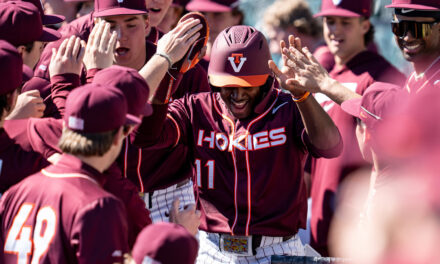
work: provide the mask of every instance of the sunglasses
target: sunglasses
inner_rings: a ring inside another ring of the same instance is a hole
[[[407,33],[410,32],[413,37],[417,39],[425,38],[426,37],[431,34],[432,28],[434,25],[438,23],[438,21],[428,22],[405,21],[400,21],[392,20],[391,23],[392,30],[393,34],[400,38],[404,38]]]

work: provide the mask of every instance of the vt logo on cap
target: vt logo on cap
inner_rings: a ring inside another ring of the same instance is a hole
[[[334,5],[338,6],[342,1],[343,0],[332,0]]]
[[[233,67],[234,72],[238,73],[239,72],[240,72],[242,67],[244,63],[247,59],[246,57],[243,57],[243,54],[236,53],[232,53],[230,57],[228,57],[229,62],[230,62],[232,67]],[[238,67],[237,65],[238,63]]]

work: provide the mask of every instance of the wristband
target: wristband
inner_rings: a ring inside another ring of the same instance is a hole
[[[302,96],[298,98],[292,95],[293,101],[297,103],[303,102],[304,101],[309,97],[310,93],[308,90],[307,92],[305,92]]]
[[[171,69],[172,65],[172,63],[171,59],[168,54],[160,52],[158,52],[153,55],[157,55],[160,56],[166,59],[169,65],[168,69]]]

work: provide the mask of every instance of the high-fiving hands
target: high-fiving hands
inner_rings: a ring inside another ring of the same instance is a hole
[[[283,40],[280,44],[284,66],[280,70],[273,61],[269,61],[269,66],[276,76],[284,89],[288,90],[295,96],[302,94],[307,91],[312,92],[310,93],[322,92],[326,86],[326,82],[331,82],[332,80],[327,72],[319,63],[311,53],[307,47],[302,47],[300,39],[291,35],[289,37],[289,48]]]

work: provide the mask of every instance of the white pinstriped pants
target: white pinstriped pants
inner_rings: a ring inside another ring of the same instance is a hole
[[[283,242],[281,237],[262,237],[261,244],[256,250],[256,255],[247,257],[234,255],[226,253],[220,251],[219,246],[219,234],[213,233],[209,233],[199,230],[199,240],[200,246],[196,264],[221,263],[245,263],[254,264],[258,263],[263,264],[270,263],[270,259],[272,255],[304,256],[305,256],[305,249],[298,235],[296,235],[290,239]]]
[[[187,183],[182,186],[177,187],[177,185],[174,185],[167,188],[155,191],[154,192],[151,198],[151,208],[146,208],[150,210],[150,216],[153,222],[153,223],[160,222],[169,222],[169,212],[173,201],[178,197],[180,201],[180,206],[182,209],[184,205],[195,204],[195,201],[193,187],[193,183],[190,179]],[[145,195],[144,199],[148,199],[148,195]]]

